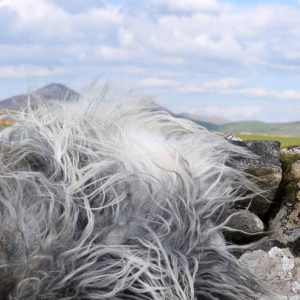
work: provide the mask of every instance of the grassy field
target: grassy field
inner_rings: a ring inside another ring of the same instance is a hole
[[[6,117],[2,119],[0,119],[0,130],[5,128],[5,127],[9,126],[13,124],[12,120]],[[2,117],[4,113],[0,110],[0,117]]]
[[[257,121],[242,121],[240,122],[231,123],[227,124],[224,124],[219,127],[218,131],[225,132],[249,132],[254,134],[265,135],[272,135],[281,137],[282,136],[296,136],[300,137],[300,122],[278,123],[268,123]]]
[[[267,140],[278,141],[282,144],[281,145],[282,148],[287,147],[296,146],[300,145],[300,137],[288,136],[273,135],[265,134],[245,133],[238,133],[235,135],[243,140]]]

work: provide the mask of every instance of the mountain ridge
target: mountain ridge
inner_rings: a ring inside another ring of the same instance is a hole
[[[73,101],[78,99],[80,95],[79,93],[62,84],[58,83],[51,83],[35,91],[24,94],[17,95],[0,101],[0,109],[19,110],[24,106],[25,106],[29,99],[34,102],[34,99],[41,98],[46,102],[57,101],[57,100],[62,101]]]

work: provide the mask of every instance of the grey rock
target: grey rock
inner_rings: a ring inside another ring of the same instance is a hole
[[[295,210],[289,214],[285,206],[282,206],[279,211],[274,218],[269,221],[269,229],[271,233],[269,238],[273,245],[277,243],[281,245],[282,247],[286,247],[290,248],[293,253],[298,256],[300,255],[300,239],[299,216],[300,212],[299,211],[299,207]]]
[[[291,176],[297,180],[300,181],[300,160],[295,161],[293,164],[292,164],[290,172],[291,172]]]
[[[256,240],[260,238],[265,235],[264,230],[264,225],[260,218],[254,214],[247,210],[233,210],[229,220],[227,224],[232,230],[224,232],[224,235],[229,239],[234,242],[248,242]]]
[[[226,137],[227,140],[236,141],[243,141],[243,140],[236,136],[232,134],[231,134],[227,136]]]
[[[277,247],[274,247],[267,252],[262,250],[257,250],[245,253],[239,259],[240,263],[245,266],[258,276],[269,285],[274,294],[272,297],[261,297],[261,300],[300,300],[300,258],[295,258],[291,253],[289,249],[281,249]]]
[[[287,148],[283,148],[281,151],[282,153],[291,154],[300,154],[300,146],[296,146],[296,147]]]
[[[295,256],[300,256],[300,155],[296,152],[289,152],[283,151],[283,167],[284,175],[277,197],[277,209],[269,221],[270,240],[281,244],[282,247],[288,247]]]
[[[282,178],[282,172],[280,160],[280,143],[273,141],[231,141],[231,143],[244,148],[256,156],[254,159],[241,157],[236,159],[233,163],[233,167],[244,171],[251,175],[252,180],[266,192],[263,195],[259,195],[252,199],[249,209],[258,215],[263,216],[268,212],[272,201],[273,201]],[[243,203],[236,203],[240,206],[243,206]]]

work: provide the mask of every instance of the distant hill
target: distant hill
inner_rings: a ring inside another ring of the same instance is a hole
[[[69,88],[62,84],[56,83],[52,83],[48,85],[33,92],[26,94],[19,95],[11,97],[0,102],[0,109],[19,110],[24,106],[25,106],[31,94],[33,96],[32,99],[34,103],[34,99],[41,98],[46,102],[57,101],[57,100],[62,101],[73,101],[78,99],[80,95],[75,91]]]
[[[296,122],[282,123],[269,123],[258,121],[242,121],[240,122],[229,123],[218,126],[218,131],[225,132],[244,132],[264,134],[283,135],[287,135],[300,136],[300,121]]]
[[[300,136],[300,121],[296,122],[282,123],[268,123],[260,121],[244,121],[227,123],[223,124],[219,124],[199,119],[201,118],[194,119],[192,115],[183,113],[181,114],[177,114],[174,116],[185,118],[190,120],[206,128],[211,131],[221,132],[228,133],[241,133],[239,132],[252,133],[262,134],[277,135]]]

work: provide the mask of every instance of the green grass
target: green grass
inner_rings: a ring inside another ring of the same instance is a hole
[[[243,121],[239,122],[231,123],[220,125],[218,131],[227,132],[247,132],[255,134],[265,135],[284,136],[290,135],[291,136],[300,136],[300,122],[280,123],[268,123],[257,121]]]
[[[10,126],[6,125],[0,123],[0,131],[8,127]]]
[[[282,144],[281,145],[282,148],[296,146],[300,145],[300,137],[288,136],[284,136],[267,134],[243,133],[238,133],[235,135],[243,140],[267,140],[278,141]]]

